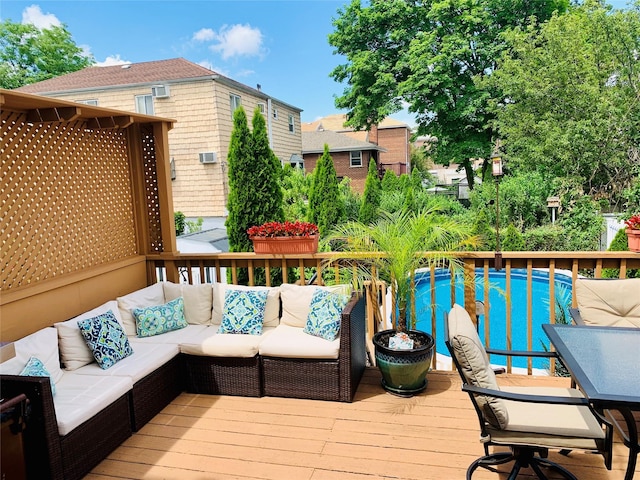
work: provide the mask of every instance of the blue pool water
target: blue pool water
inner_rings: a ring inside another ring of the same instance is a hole
[[[548,272],[543,270],[532,270],[532,344],[530,349],[527,343],[527,269],[511,269],[511,350],[543,350],[543,345],[548,347],[549,342],[541,327],[545,323],[549,323],[549,283]],[[444,270],[436,272],[435,293],[435,301],[431,302],[429,276],[428,272],[416,274],[416,301],[417,329],[432,332],[431,317],[432,308],[436,308],[436,348],[438,353],[449,356],[444,341],[444,312],[449,310],[452,304],[451,297],[451,283],[449,271]],[[506,334],[506,311],[507,305],[505,271],[496,272],[492,270],[489,275],[490,331],[490,348],[507,349]],[[555,301],[552,305],[559,303],[565,317],[569,319],[568,309],[571,301],[571,277],[555,272]],[[485,288],[482,269],[476,269],[475,299],[486,302],[484,298]],[[455,302],[464,306],[464,287],[462,278],[456,278]],[[548,369],[549,359],[533,359],[533,368]],[[486,324],[484,314],[479,319],[479,336],[484,342]],[[513,357],[513,367],[527,368],[527,359]],[[490,356],[493,364],[506,365],[506,357]],[[556,308],[556,322],[559,313]]]

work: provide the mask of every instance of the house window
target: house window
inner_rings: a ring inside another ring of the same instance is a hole
[[[98,100],[96,99],[88,99],[84,100],[76,100],[76,103],[79,103],[92,106],[98,106]]]
[[[263,103],[258,103],[257,106],[260,112],[260,113],[265,114],[266,110],[266,105]]]
[[[275,107],[273,110],[273,119],[276,120],[278,119],[278,111]]]
[[[232,115],[241,105],[241,97],[238,95],[234,94],[230,94],[230,104]]]
[[[294,116],[292,115],[288,115],[288,122],[289,132],[294,133],[295,131],[295,125]]]
[[[350,167],[362,167],[362,152],[360,151],[354,151],[350,152]]]
[[[152,115],[154,115],[153,95],[149,94],[147,95],[139,95],[135,96],[136,110],[137,113]]]

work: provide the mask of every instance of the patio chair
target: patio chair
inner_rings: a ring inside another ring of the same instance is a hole
[[[479,419],[481,434],[480,440],[484,447],[485,455],[474,461],[468,468],[466,479],[470,480],[476,469],[480,467],[496,472],[497,465],[515,462],[507,479],[512,480],[516,479],[521,469],[530,467],[538,478],[546,479],[543,468],[552,470],[563,478],[576,480],[575,476],[565,468],[547,459],[548,451],[553,448],[567,454],[571,450],[583,450],[602,454],[607,469],[611,470],[612,440],[612,426],[594,411],[581,393],[577,389],[550,387],[518,387],[500,388],[485,349],[467,312],[460,305],[454,305],[449,314],[445,316],[446,344],[462,380],[462,389],[469,394]],[[497,446],[508,447],[509,451],[489,453],[489,448]]]
[[[578,308],[570,308],[570,314],[576,324],[606,326],[631,327],[640,328],[640,278],[620,279],[590,279],[578,278],[575,283],[575,291]]]
[[[620,279],[581,279],[576,280],[575,286],[578,308],[570,308],[570,313],[575,323],[581,325],[640,328],[640,278]],[[625,479],[632,479],[640,449],[640,441],[636,440],[640,431],[640,411],[623,411],[606,409],[602,412],[613,425],[620,436],[624,444],[629,450],[629,457]]]

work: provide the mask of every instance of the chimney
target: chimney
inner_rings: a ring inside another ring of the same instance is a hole
[[[368,141],[373,144],[378,145],[378,129],[377,124],[373,124],[369,132],[368,137]]]

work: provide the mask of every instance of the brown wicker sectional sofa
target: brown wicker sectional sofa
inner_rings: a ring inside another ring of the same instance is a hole
[[[342,311],[336,358],[295,358],[286,348],[282,355],[262,356],[255,344],[245,351],[245,344],[253,340],[216,334],[218,325],[198,323],[205,320],[205,304],[192,301],[199,287],[199,299],[206,286],[182,286],[164,283],[163,301],[184,293],[185,316],[189,322],[188,327],[151,338],[128,337],[134,353],[104,371],[93,362],[68,372],[63,367],[74,362],[65,351],[76,320],[82,316],[42,330],[15,342],[17,357],[0,365],[2,396],[6,398],[25,393],[29,401],[29,415],[23,435],[28,479],[80,479],[125,440],[142,427],[183,391],[211,394],[253,396],[268,395],[351,402],[366,364],[364,298],[354,295]],[[53,349],[63,362],[50,358],[43,362],[51,377],[17,375],[16,368],[31,355],[42,355],[58,337],[58,342]],[[117,305],[121,314],[130,305],[131,297],[122,297],[84,314],[84,318]],[[158,302],[160,297],[151,298],[145,290],[158,292],[157,285],[131,294],[137,301]],[[221,349],[223,353],[210,349],[227,339],[240,345]],[[265,332],[276,340],[279,325],[274,325]],[[89,419],[77,413],[84,409],[91,411]],[[291,333],[293,326],[282,326],[284,333]],[[286,315],[279,303],[277,316]],[[131,334],[123,318],[124,330]],[[214,304],[212,317],[217,316]],[[237,351],[237,356],[228,354]],[[54,396],[52,386],[57,390]]]

